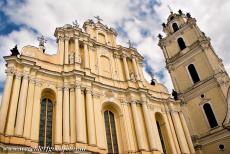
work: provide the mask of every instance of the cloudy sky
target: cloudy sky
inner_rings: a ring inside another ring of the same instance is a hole
[[[53,35],[55,28],[71,22],[77,19],[81,27],[86,19],[93,19],[94,16],[98,15],[103,19],[103,23],[111,27],[114,27],[118,32],[118,36],[117,40],[119,44],[127,46],[127,41],[131,40],[140,53],[145,57],[145,66],[144,71],[146,77],[149,81],[150,77],[146,72],[150,69],[154,73],[157,80],[167,86],[171,93],[172,85],[171,80],[165,66],[163,54],[157,44],[158,40],[156,36],[161,32],[163,35],[161,24],[166,21],[169,14],[169,10],[167,6],[170,5],[173,11],[176,12],[181,8],[185,13],[190,12],[192,16],[196,18],[199,26],[211,39],[213,46],[217,53],[223,61],[228,72],[230,72],[230,45],[228,36],[230,33],[229,23],[230,25],[230,0],[224,0],[218,1],[212,0],[157,0],[0,0],[0,87],[0,100],[3,91],[5,76],[5,64],[2,57],[10,54],[10,50],[16,43],[20,49],[26,45],[31,45],[38,46],[37,36],[44,35],[48,40],[46,47],[48,53],[52,54],[57,52],[55,38]]]

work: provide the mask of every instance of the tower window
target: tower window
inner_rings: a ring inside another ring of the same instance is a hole
[[[186,46],[184,40],[182,38],[178,38],[178,40],[177,41],[180,48],[180,50],[182,50],[186,48]]]
[[[188,66],[188,70],[193,81],[193,83],[196,83],[200,81],[200,79],[196,70],[195,66],[192,64],[191,64]]]
[[[109,112],[108,110],[104,112],[105,127],[106,129],[106,136],[108,149],[108,153],[111,154],[117,154],[119,153],[118,148],[117,136],[116,131],[116,127],[115,122],[114,115],[110,110]]]
[[[213,128],[217,126],[218,126],[215,116],[211,107],[209,103],[205,103],[203,106],[203,109],[208,120],[210,127]]]
[[[177,24],[175,22],[174,24],[173,22],[172,27],[175,33],[177,30],[179,30],[179,28]]]

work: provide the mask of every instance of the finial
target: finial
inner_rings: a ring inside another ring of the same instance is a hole
[[[11,54],[11,56],[15,56],[19,55],[19,52],[17,48],[17,45],[15,45],[15,47],[11,49],[10,48]]]
[[[134,47],[133,46],[132,42],[130,40],[126,43],[128,43],[129,47],[130,48]]]
[[[172,96],[174,97],[174,100],[178,100],[178,94],[173,88],[172,92]]]
[[[77,20],[74,20],[72,23],[74,26],[75,27],[79,28],[79,25]]]
[[[174,12],[172,10],[169,4],[168,7],[171,14]]]
[[[189,13],[186,14],[187,18],[191,18],[191,14]]]
[[[183,15],[183,13],[181,9],[178,10],[179,15]]]
[[[154,85],[156,84],[156,81],[153,74],[151,76],[152,80],[151,78],[151,83],[149,84]]]
[[[160,40],[162,39],[162,35],[160,34],[158,34],[159,41]]]
[[[100,23],[102,23],[99,21],[104,21],[99,17],[101,16],[94,16],[94,18],[96,18],[99,24]]]
[[[39,42],[39,47],[43,50],[43,54],[45,51],[45,45],[44,44],[48,41],[44,38],[43,34],[42,36],[37,38],[37,39]]]

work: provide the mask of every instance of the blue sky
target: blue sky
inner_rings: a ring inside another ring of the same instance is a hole
[[[48,53],[52,54],[56,53],[56,47],[55,38],[53,35],[55,28],[66,24],[70,24],[76,19],[79,23],[81,27],[86,19],[93,19],[93,16],[99,15],[103,19],[103,23],[118,30],[118,36],[117,40],[119,44],[126,46],[129,39],[131,40],[140,53],[145,57],[144,66],[144,73],[147,79],[150,80],[149,72],[153,72],[156,79],[167,86],[170,92],[172,88],[171,80],[167,71],[165,68],[164,58],[160,48],[157,45],[158,41],[157,36],[159,32],[163,34],[161,24],[166,21],[169,14],[169,10],[167,6],[169,4],[175,13],[181,8],[184,12],[189,12],[198,20],[198,25],[206,34],[206,35],[211,37],[214,48],[219,56],[222,58],[228,72],[230,68],[230,52],[227,51],[230,49],[229,38],[230,30],[228,24],[230,24],[230,2],[227,0],[218,1],[208,0],[189,0],[185,1],[181,0],[121,0],[68,0],[64,1],[58,0],[54,1],[48,0],[0,0],[0,86],[0,96],[3,89],[5,77],[4,71],[5,69],[5,64],[2,57],[10,54],[9,50],[17,43],[20,51],[24,45],[31,45],[38,46],[38,42],[36,38],[42,34],[48,39],[46,48]]]

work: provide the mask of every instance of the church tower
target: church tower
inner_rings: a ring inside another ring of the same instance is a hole
[[[196,24],[196,18],[191,17],[190,13],[184,14],[180,9],[177,14],[172,11],[167,20],[167,22],[162,24],[163,30],[166,35],[165,37],[159,34],[159,45],[163,52],[165,58],[166,66],[170,74],[175,90],[182,101],[181,105],[186,119],[196,152],[201,153],[215,154],[221,151],[224,153],[230,153],[230,144],[229,109],[228,95],[229,81],[229,77],[220,58],[216,54],[210,42],[210,38],[205,35]]]

